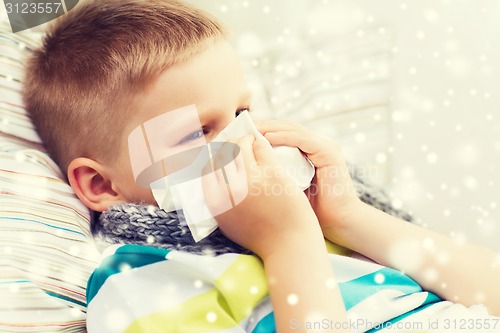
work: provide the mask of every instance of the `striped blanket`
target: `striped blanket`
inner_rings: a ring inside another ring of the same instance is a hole
[[[87,316],[87,328],[89,333],[138,332],[243,332],[262,333],[275,332],[275,321],[261,261],[253,255],[229,254],[212,257],[139,245],[116,245],[110,247],[99,268],[94,271],[88,283],[87,294],[88,309]],[[500,319],[488,315],[486,309],[480,305],[467,308],[461,305],[442,300],[434,294],[423,290],[414,280],[398,271],[352,256],[346,251],[330,245],[330,260],[335,272],[348,314],[348,321],[341,323],[332,321],[327,318],[313,322],[303,322],[290,318],[290,332],[306,328],[312,331],[319,329],[343,327],[355,332],[500,332]]]

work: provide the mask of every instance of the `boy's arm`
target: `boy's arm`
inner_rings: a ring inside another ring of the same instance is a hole
[[[262,258],[268,282],[270,296],[275,312],[275,319],[278,332],[307,332],[307,324],[322,323],[321,329],[314,332],[349,332],[338,328],[347,322],[345,309],[339,289],[329,260],[321,231],[308,235],[306,229],[300,235],[300,239],[292,240],[288,243],[282,242],[279,250],[266,257]]]
[[[468,305],[481,303],[487,306],[491,314],[500,315],[500,288],[496,285],[500,279],[500,255],[476,245],[458,243],[445,236],[400,220],[361,202],[353,186],[346,163],[339,146],[329,138],[323,137],[299,125],[283,121],[271,120],[257,122],[259,130],[274,145],[295,146],[302,150],[316,167],[316,175],[313,189],[308,191],[311,204],[318,218],[326,238],[330,240],[360,253],[380,263],[403,271],[417,281],[424,289],[432,291],[446,299]]]
[[[500,255],[480,246],[455,240],[443,235],[413,224],[398,219],[364,203],[360,202],[350,210],[350,214],[345,214],[342,223],[322,229],[326,238],[366,256],[381,264],[395,268],[404,272],[418,282],[424,289],[435,293],[443,298],[469,306],[475,304],[484,304],[492,315],[500,316],[500,290],[497,284],[500,279]]]
[[[230,239],[258,255],[263,261],[274,311],[277,332],[307,332],[307,322],[326,320],[334,322],[345,321],[346,312],[327,253],[321,228],[315,214],[303,192],[279,168],[279,163],[271,148],[261,139],[246,136],[237,141],[241,151],[233,161],[224,167],[224,176],[221,171],[204,172],[203,183],[207,205],[215,215],[221,231]],[[221,149],[213,159],[213,165],[224,165],[221,161],[224,157],[225,150]],[[226,210],[228,191],[236,204],[232,209]],[[346,332],[332,325],[319,332]]]

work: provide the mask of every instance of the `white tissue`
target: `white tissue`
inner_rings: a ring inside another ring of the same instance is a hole
[[[152,193],[160,208],[169,211],[182,209],[188,226],[196,243],[206,237],[217,228],[217,223],[209,209],[205,203],[201,177],[172,186],[168,185],[167,177],[155,181],[151,185]],[[313,164],[295,147],[278,146],[273,148],[282,163],[284,169],[302,191],[306,189],[310,186],[311,181],[314,176],[315,170]],[[240,113],[226,128],[225,127],[213,141],[216,142],[226,142],[231,139],[237,139],[249,134],[259,137],[265,138],[256,128],[247,111]],[[232,208],[228,199],[229,206],[224,208],[220,213]]]

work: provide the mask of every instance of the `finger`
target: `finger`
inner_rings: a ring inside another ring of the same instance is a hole
[[[256,126],[260,133],[264,134],[268,132],[282,131],[297,130],[295,131],[302,130],[307,130],[306,128],[296,123],[286,120],[253,120]]]
[[[308,132],[307,136],[300,132],[282,131],[284,132],[279,132],[267,133],[265,136],[268,141],[274,146],[284,146],[297,147],[308,157],[315,167],[320,168],[327,165],[330,165],[342,160],[342,155],[340,147],[332,140],[328,138],[316,135],[312,135]]]
[[[276,163],[276,157],[273,152],[271,145],[265,140],[261,138],[254,140],[253,147],[253,151],[255,155],[256,163],[259,164],[269,164]]]
[[[323,139],[307,133],[296,131],[279,131],[277,132],[270,132],[265,134],[265,138],[274,146],[285,146],[296,147],[303,151],[304,153],[309,154],[314,154],[321,150],[325,143],[321,141]]]

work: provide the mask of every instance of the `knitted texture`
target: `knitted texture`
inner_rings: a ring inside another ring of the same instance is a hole
[[[174,250],[184,251],[207,255],[218,255],[226,253],[237,253],[250,254],[250,252],[227,238],[217,229],[204,239],[196,243],[193,238],[181,212],[167,212],[155,206],[140,204],[127,203],[114,205],[100,215],[99,222],[95,224],[93,232],[97,240],[97,245],[101,248],[114,243],[147,245]]]
[[[167,212],[155,206],[142,204],[125,203],[111,206],[107,211],[103,212],[93,224],[93,233],[100,248],[116,243],[127,244],[140,244],[207,255],[218,255],[226,253],[237,253],[250,254],[248,250],[231,241],[221,233],[220,229],[217,229],[201,241],[196,243],[193,238],[181,212]],[[389,214],[411,222],[413,218],[406,212],[398,209],[393,206],[389,197],[384,191],[377,187],[371,185],[361,177],[359,171],[351,165],[349,168],[353,183],[361,200],[366,203]]]

